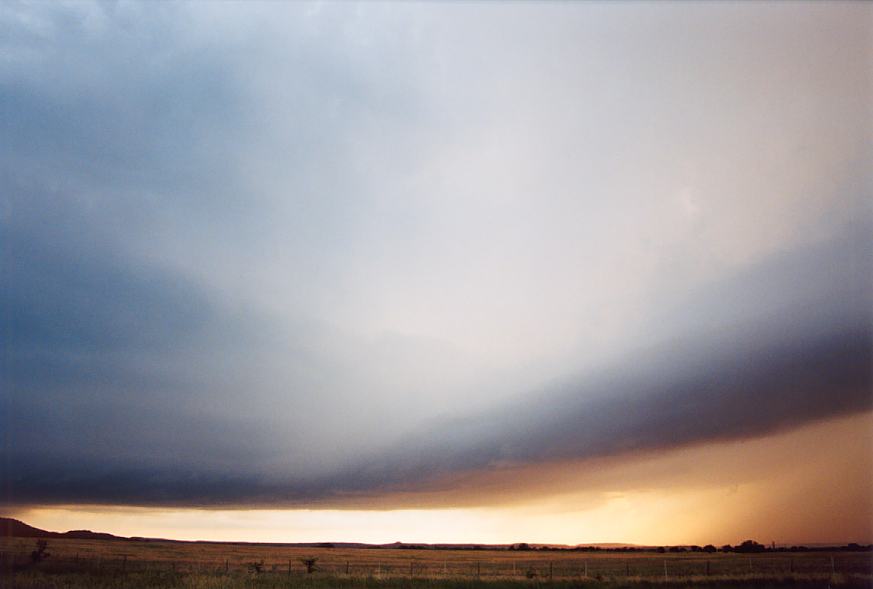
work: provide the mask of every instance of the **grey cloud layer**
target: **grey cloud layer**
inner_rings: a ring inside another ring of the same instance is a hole
[[[592,457],[758,434],[870,407],[870,174],[867,167],[870,103],[858,92],[870,75],[864,64],[866,6],[765,8],[752,28],[742,7],[608,8],[601,5],[550,7],[279,5],[7,4],[0,9],[0,178],[0,332],[2,336],[2,500],[15,503],[244,504],[298,503],[403,488],[472,470],[550,459]],[[522,50],[516,39],[542,39]]]
[[[419,433],[401,439],[375,457],[363,457],[328,474],[304,476],[251,468],[237,444],[256,430],[227,431],[215,419],[193,434],[212,445],[231,435],[231,445],[196,448],[200,457],[229,452],[219,469],[194,464],[193,456],[177,464],[166,456],[148,467],[106,463],[113,455],[104,451],[91,459],[55,460],[53,447],[38,448],[36,440],[12,455],[10,478],[13,500],[28,502],[76,501],[145,504],[296,504],[315,500],[329,503],[355,493],[363,495],[447,484],[445,478],[483,469],[529,464],[542,460],[590,458],[677,447],[685,444],[756,436],[818,420],[873,409],[871,366],[873,359],[869,274],[871,266],[869,233],[859,232],[833,243],[779,257],[708,292],[704,303],[712,309],[732,309],[695,322],[696,331],[669,339],[653,349],[635,350],[617,364],[580,377],[567,378],[493,411],[432,423]],[[779,294],[779,308],[767,308],[766,297]],[[66,439],[82,444],[81,430]],[[12,439],[29,440],[28,434],[19,431]],[[683,301],[692,313],[698,300]],[[196,414],[183,419],[196,427]],[[53,432],[39,432],[53,440]],[[261,440],[267,447],[277,441]]]
[[[535,463],[542,460],[594,458],[756,436],[818,420],[873,409],[873,316],[868,304],[873,293],[865,277],[871,269],[868,237],[825,250],[797,252],[797,258],[773,260],[755,272],[719,286],[724,290],[705,299],[714,316],[696,325],[697,332],[672,338],[651,349],[638,350],[607,369],[556,384],[496,412],[438,425],[421,437],[405,440],[398,452],[355,475],[375,485],[380,481],[408,484],[479,469]],[[740,292],[756,297],[779,293],[780,308],[762,310],[755,305],[743,307]],[[801,283],[805,290],[788,295]],[[718,308],[733,308],[733,313],[718,312]]]

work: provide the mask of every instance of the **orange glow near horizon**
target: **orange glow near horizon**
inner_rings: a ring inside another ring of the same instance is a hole
[[[206,509],[97,506],[30,507],[8,514],[48,530],[89,529],[123,535],[195,540],[285,542],[350,541],[374,543],[403,542],[554,543],[623,542],[648,545],[677,544],[736,543],[750,537],[766,543],[873,542],[873,453],[873,414],[866,413],[758,439],[706,445],[596,463],[568,463],[534,466],[471,477],[461,489],[430,493],[416,499],[414,494],[373,498],[374,509],[324,507],[317,509]],[[403,509],[385,509],[394,503]]]

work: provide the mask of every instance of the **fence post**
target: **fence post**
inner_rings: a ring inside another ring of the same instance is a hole
[[[629,561],[627,561],[625,562],[626,566],[626,577],[628,577],[630,576],[629,569]]]
[[[831,556],[831,569],[832,575],[835,574],[835,561],[833,556]]]
[[[480,561],[477,561],[477,570],[476,575],[478,579],[480,576],[481,570],[481,566]]]
[[[125,555],[123,556],[122,567],[122,571],[123,573],[126,572],[127,555]]]
[[[588,564],[586,559],[584,562],[584,572],[586,579],[588,576]]]
[[[346,570],[345,568],[346,575],[349,575],[349,561],[347,561],[346,564]]]
[[[667,563],[666,558],[663,562],[664,568],[664,578],[666,582],[668,580],[667,567]]]
[[[710,574],[710,562],[708,559],[706,562],[706,576],[709,576]]]

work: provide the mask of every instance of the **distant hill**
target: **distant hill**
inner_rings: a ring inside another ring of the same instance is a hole
[[[358,548],[381,549],[424,549],[447,550],[506,550],[519,545],[503,544],[444,543],[435,544],[397,542],[382,544],[373,544],[350,542],[269,543],[201,541],[199,543],[218,544],[262,544],[276,546],[315,548]],[[127,538],[106,533],[87,530],[76,530],[64,532],[53,532],[40,529],[13,518],[0,517],[0,537],[53,538],[119,540],[146,542],[186,542],[177,540],[139,537]],[[571,549],[575,546],[551,544],[524,544],[529,549]],[[585,544],[586,547],[614,548],[633,546],[628,544]]]
[[[18,520],[10,518],[0,518],[0,536],[5,537],[34,537],[38,538],[45,537],[55,537],[54,533],[39,529],[28,525]]]
[[[645,546],[623,543],[589,543],[576,545],[523,543],[505,544],[445,543],[434,544],[397,542],[381,544],[372,544],[352,542],[309,542],[303,543],[224,541],[213,541],[203,540],[195,541],[154,538],[116,536],[112,534],[87,530],[75,530],[64,532],[55,532],[38,529],[14,518],[0,517],[0,537],[116,540],[131,542],[163,542],[193,544],[245,545],[300,548],[315,548],[404,549],[433,550],[483,550],[516,551],[556,550],[635,552],[640,551],[676,552],[701,551],[700,546],[679,546],[667,547]],[[780,545],[776,548],[761,547],[768,551],[860,551],[873,552],[873,544],[809,544],[801,546]],[[735,547],[728,546],[727,551],[742,551]]]
[[[125,540],[125,538],[106,533],[97,532],[93,532],[89,530],[74,530],[61,533],[48,531],[33,527],[18,520],[11,518],[2,517],[0,520],[0,537],[52,538],[89,539],[110,539]]]

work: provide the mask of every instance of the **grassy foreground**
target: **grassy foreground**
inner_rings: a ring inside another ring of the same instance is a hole
[[[225,589],[259,589],[503,589],[667,589],[678,588],[731,589],[745,587],[764,589],[867,589],[873,586],[873,579],[868,575],[794,575],[777,578],[748,576],[690,577],[671,580],[644,578],[613,578],[566,580],[426,578],[378,577],[358,577],[335,575],[290,576],[272,573],[251,574],[237,573],[183,573],[164,570],[138,571],[120,574],[108,571],[70,572],[47,572],[39,570],[28,570],[5,575],[0,580],[0,587],[11,589],[132,589],[136,588]]]
[[[46,558],[35,564],[30,557],[36,543],[30,538],[0,538],[0,589],[192,588],[213,589],[259,588],[308,589],[651,589],[692,588],[723,589],[744,587],[798,589],[873,589],[873,554],[828,552],[742,555],[734,554],[577,553],[573,552],[330,548],[307,548],[273,545],[53,539],[48,542]],[[307,574],[304,563],[307,558],[315,561],[315,572]]]
[[[384,579],[390,577],[418,578],[497,579],[572,581],[588,579],[649,578],[677,578],[707,576],[716,577],[829,578],[835,575],[873,575],[873,552],[840,553],[823,552],[764,554],[704,553],[658,554],[650,552],[632,553],[595,553],[530,551],[383,549],[335,548],[307,548],[254,544],[185,543],[159,541],[139,542],[134,541],[51,539],[47,547],[50,556],[35,568],[46,573],[85,573],[99,575],[170,572],[200,574],[247,573],[251,563],[261,563],[263,574],[306,576],[303,559],[317,559],[317,577]],[[0,538],[0,568],[27,568],[35,542],[29,538]]]

